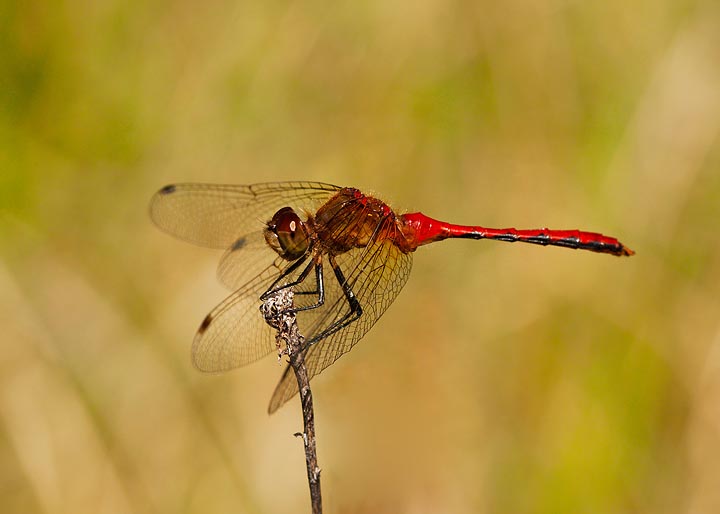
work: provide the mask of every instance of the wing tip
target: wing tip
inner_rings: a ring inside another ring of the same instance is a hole
[[[214,318],[212,314],[213,313],[209,313],[203,320],[197,331],[197,337],[202,336],[210,325]]]
[[[288,381],[292,384],[298,384],[295,380],[295,375],[291,365],[289,363],[285,369],[281,378],[274,391],[268,407],[268,415],[272,415],[298,392],[297,390],[289,394],[288,391],[292,391],[292,385],[290,385],[290,389],[288,389]]]
[[[160,195],[165,195],[173,193],[177,190],[177,185],[173,184],[168,184],[163,187],[159,190],[157,194]]]
[[[268,407],[267,414],[271,415],[278,411],[290,398],[286,399],[275,398],[275,396],[273,396]]]

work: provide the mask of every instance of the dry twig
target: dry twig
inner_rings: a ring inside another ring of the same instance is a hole
[[[292,310],[294,304],[292,291],[286,288],[280,290],[265,300],[260,309],[267,322],[277,331],[276,338],[279,355],[287,354],[297,380],[301,401],[304,425],[304,431],[294,435],[303,439],[313,514],[322,514],[322,508],[320,482],[320,469],[317,462],[313,404],[309,380],[304,361],[305,352],[304,343],[304,338],[301,334],[297,325],[296,315]]]

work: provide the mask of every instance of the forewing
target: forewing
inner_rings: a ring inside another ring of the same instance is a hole
[[[318,374],[354,346],[382,315],[397,296],[407,280],[412,264],[412,255],[401,252],[388,238],[375,241],[364,248],[358,248],[337,257],[338,264],[342,270],[347,282],[358,300],[363,310],[362,316],[309,347],[304,360],[310,378]],[[298,321],[301,331],[309,341],[349,314],[349,305],[326,259],[324,263],[324,275],[328,300],[322,308],[311,311],[303,319],[303,313],[298,313]],[[268,412],[273,412],[298,392],[298,385],[292,370],[288,365],[273,395]]]
[[[242,287],[265,269],[269,263],[279,256],[267,245],[262,231],[259,230],[240,237],[224,252],[217,269],[218,280],[229,289],[234,291]]]
[[[176,237],[198,245],[223,249],[228,248],[244,235],[260,230],[276,211],[285,206],[291,207],[302,216],[303,211],[312,213],[340,188],[333,185],[316,182],[277,182],[248,185],[227,185],[192,183],[168,185],[161,189],[153,196],[150,206],[150,216],[159,228]]]

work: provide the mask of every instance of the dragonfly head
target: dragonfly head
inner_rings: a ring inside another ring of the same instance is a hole
[[[265,239],[269,246],[282,257],[290,261],[295,260],[303,256],[307,251],[310,245],[310,240],[307,228],[304,223],[293,209],[289,207],[284,207],[276,212],[271,220],[267,222],[264,232]]]

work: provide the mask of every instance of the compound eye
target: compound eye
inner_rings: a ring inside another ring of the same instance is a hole
[[[265,232],[265,238],[268,243],[279,255],[288,260],[294,260],[299,258],[307,252],[309,245],[309,239],[306,226],[292,208],[288,207],[284,207],[275,213],[273,217],[267,225]]]

